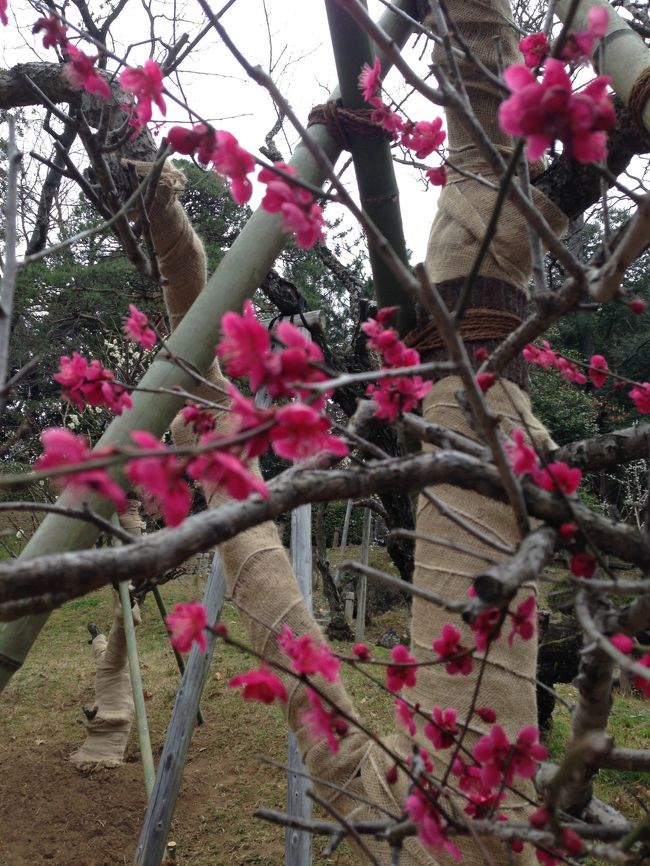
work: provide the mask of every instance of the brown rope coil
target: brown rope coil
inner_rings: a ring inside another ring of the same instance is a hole
[[[316,124],[325,125],[332,136],[343,150],[350,150],[348,135],[359,135],[391,138],[391,134],[385,131],[380,123],[373,122],[370,118],[374,109],[366,108],[352,110],[343,107],[340,100],[330,100],[325,103],[313,107],[308,117],[307,127]]]
[[[645,124],[643,118],[643,113],[650,97],[650,66],[639,74],[632,87],[627,106],[632,118],[638,129],[645,138],[650,138],[650,133]]]
[[[466,311],[459,327],[459,332],[463,342],[478,342],[505,338],[522,322],[521,318],[513,313],[503,310],[483,308],[473,308]],[[424,352],[443,348],[445,344],[436,327],[435,322],[431,321],[426,324],[410,332],[405,338],[406,345],[419,351]]]

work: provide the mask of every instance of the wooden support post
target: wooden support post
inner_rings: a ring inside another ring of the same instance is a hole
[[[214,635],[208,634],[208,650],[203,654],[195,644],[190,654],[183,679],[177,695],[160,760],[152,794],[149,801],[134,860],[134,866],[160,866],[164,854],[169,830],[182,780],[183,772],[200,699],[207,677],[214,649]],[[209,623],[215,623],[221,609],[226,591],[226,581],[220,558],[215,553],[203,600]]]
[[[344,618],[348,623],[352,623],[354,616],[354,605],[355,595],[353,591],[349,591],[345,593],[345,599]]]
[[[357,587],[357,613],[355,631],[355,638],[357,642],[362,642],[364,638],[367,600],[367,577],[364,573],[358,576]],[[369,549],[372,520],[372,513],[370,509],[366,507],[364,512],[362,534],[361,562],[367,565],[369,557]]]
[[[122,610],[131,683],[133,695],[140,751],[144,773],[147,798],[151,797],[154,784],[155,772],[149,730],[139,663],[132,608],[127,580],[119,583],[119,592]]]
[[[347,541],[349,532],[349,528],[353,503],[351,497],[347,502],[341,539],[340,548],[340,554],[342,558],[347,546]],[[340,584],[341,578],[341,569],[337,568],[334,574],[334,582],[337,587]]]

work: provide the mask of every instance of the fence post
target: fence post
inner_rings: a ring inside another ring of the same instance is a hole
[[[197,710],[212,658],[214,647],[214,636],[208,633],[208,648],[205,654],[196,645],[192,648],[183,678],[177,694],[157,772],[152,794],[149,801],[134,860],[134,866],[160,866],[165,850],[169,830],[181,784],[187,753],[195,725]],[[220,559],[215,552],[203,600],[209,623],[215,623],[222,606],[226,589],[226,580]]]
[[[347,502],[342,533],[340,546],[339,550],[342,557],[347,545],[347,541],[349,532],[349,528],[353,503],[351,497]],[[339,585],[341,578],[341,569],[337,567],[334,574],[334,582],[337,587]]]
[[[367,575],[363,574],[358,576],[357,587],[357,613],[355,631],[355,638],[357,642],[362,642],[364,638],[367,600]],[[364,512],[362,534],[361,562],[365,565],[368,565],[369,553],[369,548],[372,519],[372,513],[370,509],[366,507]]]

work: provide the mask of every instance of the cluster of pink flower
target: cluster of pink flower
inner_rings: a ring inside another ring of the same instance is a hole
[[[145,491],[151,502],[161,509],[165,522],[170,526],[178,526],[189,512],[192,500],[187,478],[223,487],[234,499],[245,499],[252,493],[268,496],[265,483],[246,469],[245,460],[261,455],[270,445],[278,456],[295,461],[325,451],[344,457],[348,452],[348,445],[330,433],[330,421],[321,413],[330,391],[315,397],[305,385],[321,382],[328,377],[318,366],[324,360],[320,349],[290,323],[281,323],[276,332],[286,348],[273,353],[269,332],[256,320],[252,305],[247,302],[242,317],[232,312],[225,315],[222,322],[224,337],[216,349],[231,376],[248,376],[254,391],[265,385],[273,397],[312,398],[311,404],[294,402],[277,409],[262,410],[231,385],[232,413],[238,422],[233,433],[243,441],[234,445],[231,438],[214,433],[214,414],[192,404],[181,411],[186,424],[191,424],[200,436],[201,453],[192,458],[178,457],[154,436],[144,431],[134,431],[130,437],[139,448],[153,453],[141,457],[135,454],[130,458],[126,470],[127,477]],[[89,362],[75,352],[72,357],[62,356],[59,371],[54,378],[62,387],[63,395],[81,409],[86,405],[104,405],[118,414],[132,405],[130,397],[122,385],[115,383],[113,374],[96,360]],[[54,469],[74,465],[73,455],[83,455],[83,462],[92,458],[85,439],[63,430],[68,446],[64,453],[59,446],[62,440],[51,435],[54,431],[47,431],[41,439],[46,450],[37,467]],[[91,476],[83,470],[62,476],[62,486],[71,485],[81,492],[91,490],[116,500],[113,484],[105,470],[96,469]],[[157,340],[145,315],[132,305],[124,326],[127,334],[146,349]]]
[[[237,204],[244,204],[250,200],[253,188],[249,175],[255,170],[255,159],[230,132],[214,129],[201,122],[190,129],[175,125],[169,132],[168,141],[173,151],[186,155],[195,155],[204,164],[211,163],[216,171],[229,179],[232,197]],[[295,233],[298,246],[306,249],[321,241],[323,236],[324,218],[322,209],[316,202],[312,193],[286,177],[297,175],[293,168],[282,163],[276,163],[277,172],[265,167],[257,178],[268,187],[261,206],[269,212],[280,214],[284,231]],[[54,15],[38,19],[32,32],[44,32],[43,45],[47,48],[59,46],[66,57],[64,74],[72,87],[85,90],[105,100],[110,100],[112,93],[108,81],[95,67],[101,55],[89,56],[68,41],[66,24]],[[137,131],[152,118],[154,102],[164,117],[167,108],[163,96],[163,72],[156,62],[149,59],[139,68],[126,67],[119,76],[120,87],[135,97],[132,124]],[[423,142],[428,136],[423,129],[413,131],[414,142]]]
[[[114,381],[114,374],[95,359],[89,362],[78,353],[74,351],[72,357],[61,356],[59,370],[54,376],[54,380],[61,385],[63,396],[82,410],[86,405],[97,406],[105,406],[117,415],[121,414],[123,410],[131,408],[132,404],[131,398],[125,388]]]
[[[130,436],[139,449],[129,460],[125,472],[130,481],[143,489],[151,504],[159,507],[167,524],[172,527],[179,525],[189,513],[192,498],[186,477],[222,486],[235,499],[245,499],[253,492],[268,496],[266,485],[246,469],[238,455],[226,449],[210,451],[193,458],[179,458],[153,435],[145,431],[135,431]],[[61,428],[51,428],[40,436],[45,451],[35,465],[36,469],[56,470],[74,466],[93,460],[114,456],[115,450],[100,449],[91,452],[84,437]],[[89,470],[81,468],[77,471],[62,474],[59,481],[61,487],[69,487],[80,493],[91,492],[110,498],[121,511],[126,503],[124,494],[111,479],[105,468]],[[219,440],[215,439],[211,441],[215,449],[219,447]],[[138,455],[142,451],[154,452],[144,455]]]
[[[527,444],[522,430],[516,427],[512,433],[511,442],[507,443],[505,447],[514,471],[518,475],[530,475],[537,485],[550,492],[561,492],[567,496],[574,495],[582,479],[582,471],[578,468],[569,466],[563,461],[553,462],[540,469],[537,456],[533,448]]]
[[[382,378],[378,383],[369,385],[367,391],[377,406],[377,417],[394,421],[401,413],[414,409],[431,388],[433,383],[425,381],[419,376]],[[384,369],[394,369],[415,366],[421,362],[417,350],[405,346],[394,329],[386,327],[397,311],[396,307],[384,308],[377,313],[376,319],[369,318],[361,327],[369,339],[367,344],[381,355]]]
[[[240,146],[235,136],[226,131],[216,130],[203,124],[199,124],[190,129],[178,126],[172,127],[167,137],[172,150],[183,155],[196,155],[203,164],[212,163],[215,170],[229,179],[231,195],[236,203],[244,204],[250,200],[253,189],[249,176],[255,169],[255,161],[251,154]]]
[[[323,451],[344,457],[349,449],[341,440],[329,433],[330,423],[321,413],[331,392],[316,395],[308,386],[325,381],[328,375],[319,367],[324,361],[320,348],[290,323],[281,321],[275,332],[278,340],[285,346],[280,351],[272,351],[271,338],[267,329],[257,321],[251,302],[247,301],[242,315],[230,312],[222,317],[223,338],[217,348],[217,354],[223,359],[228,376],[247,377],[252,390],[256,391],[265,386],[273,398],[296,398],[300,400],[311,399],[310,403],[295,402],[276,409],[261,410],[231,386],[230,391],[233,401],[232,413],[240,419],[237,432],[241,433],[263,428],[250,436],[246,444],[248,456],[255,456],[263,452],[270,443],[277,455],[289,459],[303,459]]]
[[[447,137],[442,127],[442,119],[438,117],[431,121],[406,121],[398,114],[390,109],[377,94],[382,85],[381,74],[381,65],[378,57],[374,59],[373,67],[365,64],[359,76],[359,87],[366,102],[374,108],[371,117],[371,121],[380,125],[395,138],[402,147],[413,151],[416,159],[424,159],[439,148]],[[447,179],[444,165],[426,170],[426,176],[433,185],[444,185]]]
[[[148,317],[133,304],[129,304],[129,315],[124,317],[123,329],[127,337],[141,346],[146,349],[150,349],[156,344],[157,340],[156,334],[149,326]]]
[[[98,449],[91,452],[86,439],[62,428],[51,428],[43,431],[40,438],[45,451],[33,467],[37,471],[49,471],[85,463],[94,460],[99,460],[112,454],[111,449]],[[108,474],[104,468],[84,469],[65,476],[61,486],[68,486],[74,491],[81,493],[88,490],[112,501],[118,511],[123,511],[127,505],[125,492]]]
[[[566,380],[578,384],[585,384],[587,380],[586,376],[580,372],[576,364],[559,355],[551,347],[547,340],[543,340],[541,348],[533,344],[528,344],[521,353],[528,362],[547,370],[556,368]],[[588,375],[596,389],[603,386],[607,380],[610,371],[607,360],[604,356],[595,353],[590,360],[588,370]],[[635,405],[638,412],[642,414],[650,414],[650,382],[636,382],[628,395]],[[635,312],[643,312],[646,303],[638,299],[629,304],[639,304]],[[614,383],[614,390],[620,390],[626,386],[626,380],[620,379]]]
[[[590,60],[596,41],[605,36],[609,22],[609,13],[604,7],[592,7],[587,15],[587,31],[569,31],[560,52],[559,59],[565,62],[574,64]],[[549,41],[544,33],[533,33],[520,40],[519,47],[524,57],[525,65],[529,68],[536,68],[546,59],[550,52]]]
[[[34,33],[43,32],[43,45],[45,49],[60,47],[65,57],[64,75],[72,87],[84,90],[108,101],[112,95],[111,88],[106,78],[98,72],[96,65],[101,55],[90,56],[69,42],[65,23],[54,14],[37,20],[32,29]],[[153,112],[152,102],[156,104],[163,116],[167,113],[163,96],[162,71],[156,62],[150,59],[143,66],[138,68],[126,67],[119,76],[119,83],[126,92],[133,94],[136,99],[132,122],[137,129],[151,120]]]
[[[545,747],[539,743],[539,731],[533,726],[526,726],[520,730],[514,742],[510,741],[501,726],[495,723],[496,715],[490,707],[474,710],[480,719],[491,726],[491,730],[478,741],[468,763],[461,754],[455,756],[451,769],[458,780],[458,786],[468,800],[464,810],[470,817],[479,819],[491,816],[507,796],[504,787],[512,785],[515,775],[525,779],[533,778],[540,761],[545,759],[547,754]],[[406,800],[405,811],[418,828],[418,837],[423,845],[434,852],[444,849],[456,859],[460,858],[460,851],[447,837],[444,815],[438,805],[440,790],[430,784],[426,776],[422,774]],[[433,743],[436,751],[451,748],[460,732],[457,722],[457,711],[453,708],[442,709],[436,705],[432,713],[432,723],[427,724],[423,732]],[[434,767],[426,749],[418,748],[419,761],[427,774],[433,772]],[[514,851],[520,852],[524,845],[519,839],[511,843]],[[507,816],[501,815],[496,819],[505,821]],[[400,709],[400,715],[404,716],[404,710]],[[394,778],[392,773],[389,784]]]
[[[254,171],[255,161],[251,154],[239,146],[236,138],[229,132],[215,130],[203,124],[198,124],[191,129],[175,126],[168,132],[168,141],[174,151],[186,155],[195,155],[204,164],[212,163],[216,171],[230,179],[232,197],[239,205],[250,201],[253,188],[248,175]],[[315,202],[313,194],[289,178],[296,177],[296,169],[286,164],[277,162],[274,169],[262,168],[257,179],[266,185],[266,192],[260,205],[268,212],[280,214],[284,230],[295,233],[297,245],[307,250],[322,240],[324,221],[322,208]]]
[[[545,34],[532,34],[521,41],[520,46],[525,59],[525,65],[518,64],[505,69],[504,78],[513,95],[502,103],[499,110],[499,121],[502,129],[508,134],[525,138],[527,142],[529,160],[539,159],[557,138],[561,141],[569,155],[582,163],[591,163],[603,160],[607,156],[606,131],[615,126],[616,118],[614,108],[606,87],[612,80],[606,76],[598,76],[579,92],[573,93],[571,80],[563,64],[577,62],[591,55],[595,41],[605,34],[608,24],[608,12],[601,8],[594,8],[589,14],[588,31],[570,34],[565,43],[560,59],[546,58],[549,48]],[[542,81],[538,82],[531,69],[540,65],[544,60]]]
[[[466,813],[472,817],[483,818],[499,806],[506,796],[504,787],[512,785],[515,776],[525,779],[532,778],[540,761],[546,757],[546,749],[539,743],[538,730],[532,726],[522,727],[513,743],[509,740],[491,707],[478,707],[473,712],[490,730],[476,743],[469,762],[457,754],[451,769],[467,799]],[[423,845],[433,851],[443,849],[457,859],[461,851],[448,839],[446,822],[438,804],[439,790],[430,784],[426,774],[434,773],[434,764],[426,749],[419,747],[418,778],[405,803],[405,812],[418,828],[418,836]],[[318,675],[331,682],[339,681],[340,663],[326,643],[317,641],[311,633],[296,637],[285,623],[277,637],[280,648],[290,662],[293,672],[300,677]],[[332,752],[336,753],[349,730],[349,724],[336,707],[328,704],[314,688],[306,687],[309,709],[304,711],[302,720],[315,740],[325,740]],[[173,646],[183,652],[188,652],[194,640],[205,650],[207,621],[203,605],[194,602],[187,604],[177,604],[167,618]],[[285,704],[288,699],[287,689],[278,675],[262,662],[259,668],[233,677],[228,685],[233,688],[242,688],[242,698],[270,704],[277,700]],[[435,705],[424,727],[424,733],[436,751],[447,750],[455,744],[460,733],[457,709]],[[406,648],[398,644],[391,653],[393,665],[387,665],[387,688],[394,692],[415,685],[417,664]],[[458,654],[460,633],[447,623],[443,628],[442,641],[434,641],[434,648],[441,657]],[[398,698],[395,703],[397,721],[413,736],[417,733],[413,715],[420,712],[419,704],[413,710],[406,701]],[[371,653],[365,644],[354,646],[354,656],[363,661],[370,661]],[[397,779],[397,766],[387,773],[387,783],[394,784]],[[612,640],[618,647],[627,651],[627,644],[617,640],[621,635]],[[416,765],[412,755],[406,762],[413,769]],[[227,632],[224,626],[214,629],[224,636]],[[521,842],[512,842],[514,850],[521,850]]]
[[[564,828],[560,830],[559,838],[563,851],[556,848],[549,849],[536,848],[536,858],[544,866],[554,866],[562,862],[566,862],[566,855],[574,857],[583,852],[583,842],[579,835],[570,828]],[[552,816],[548,809],[544,807],[539,809],[530,816],[529,823],[533,829],[542,830],[552,829]]]

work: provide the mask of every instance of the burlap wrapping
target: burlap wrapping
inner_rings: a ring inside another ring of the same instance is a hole
[[[430,277],[436,283],[467,275],[485,234],[497,193],[477,182],[450,171],[448,183],[441,191],[428,245],[426,265]],[[505,67],[523,60],[518,48],[519,33],[511,23],[512,17],[508,0],[451,0],[446,4],[451,17],[475,56],[492,71],[499,74],[499,62]],[[531,260],[525,222],[514,205],[507,200],[503,207],[495,236],[480,269],[480,275],[500,279],[524,291],[530,275]],[[512,150],[512,140],[500,130],[497,118],[501,94],[471,63],[459,61],[460,70],[475,114],[489,137],[507,160]],[[451,163],[495,182],[495,178],[466,132],[461,114],[453,108],[446,108],[449,155]],[[547,197],[533,190],[534,204],[559,235],[567,227],[567,218]],[[434,52],[434,62],[446,68],[445,50],[437,47]]]
[[[96,716],[92,719],[83,721],[86,731],[86,739],[80,748],[70,755],[70,761],[80,769],[89,769],[97,767],[115,767],[122,764],[134,715],[134,705],[128,663],[122,608],[118,594],[114,592],[114,609],[113,622],[108,638],[100,633],[91,643],[96,664],[95,699]],[[119,517],[123,528],[135,534],[141,534],[143,525],[139,515],[139,503],[130,499],[128,510]],[[140,609],[135,605],[132,610],[135,625],[140,623]]]
[[[169,316],[170,330],[174,330],[207,281],[206,260],[202,242],[194,231],[186,214],[177,197],[185,187],[186,179],[184,174],[169,163],[165,163],[148,216],[162,280],[163,293]],[[141,179],[151,170],[151,163],[123,160],[125,164],[131,164]]]

